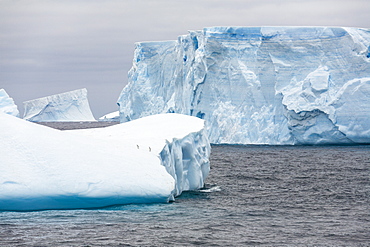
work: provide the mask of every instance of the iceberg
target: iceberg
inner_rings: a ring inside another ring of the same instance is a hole
[[[66,121],[96,121],[90,109],[87,97],[87,91],[85,88],[72,91],[36,99],[24,102],[24,119],[34,122],[43,122]]]
[[[209,158],[211,147],[204,128],[204,120],[194,117],[174,113],[172,114],[159,114],[146,117],[133,121],[104,128],[93,128],[89,129],[69,130],[71,132],[97,139],[98,140],[107,140],[112,144],[122,147],[129,143],[131,147],[149,152],[159,158],[166,171],[175,179],[175,189],[173,192],[174,197],[180,195],[183,191],[196,190],[203,187],[205,179],[208,175],[210,167]]]
[[[209,159],[210,147],[204,127],[204,121],[193,117],[176,114],[167,114],[151,116],[132,122],[94,130],[61,131],[23,120],[0,112],[0,210],[15,210],[20,211],[29,210],[95,208],[121,204],[138,203],[167,203],[184,190],[201,188],[209,171]]]
[[[316,27],[211,27],[198,31],[192,31],[173,41],[136,43],[133,65],[129,73],[129,83],[122,91],[118,101],[120,112],[120,121],[125,122],[154,114],[172,112],[194,116],[206,120],[206,128],[211,143],[292,145],[299,144],[339,144],[370,143],[370,30],[362,28]]]
[[[114,111],[116,112],[109,113],[99,118],[98,121],[103,121],[114,122],[118,122],[120,121],[119,116],[119,111]]]
[[[13,99],[8,95],[4,89],[0,89],[0,112],[1,112],[18,117],[19,117],[19,112],[17,107],[15,104]]]

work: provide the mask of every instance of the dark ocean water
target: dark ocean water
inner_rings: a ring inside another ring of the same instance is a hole
[[[29,212],[0,212],[0,246],[192,246],[196,245],[213,246],[370,246],[370,146],[212,146],[211,171],[204,190],[183,193],[173,204],[125,205],[96,210],[56,210]]]

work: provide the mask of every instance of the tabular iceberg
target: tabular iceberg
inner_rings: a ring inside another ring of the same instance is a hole
[[[136,43],[133,66],[129,73],[129,83],[123,90],[118,100],[121,123],[149,115],[167,112],[173,112],[195,116],[206,120],[206,127],[211,143],[268,144],[335,144],[370,143],[370,30],[357,28],[317,27],[212,27],[197,31],[192,31],[174,41]]]
[[[90,109],[87,97],[87,89],[81,89],[72,91],[45,97],[24,102],[24,106],[25,110],[23,118],[30,121],[37,122],[64,121],[96,121]]]
[[[19,117],[19,113],[18,109],[13,100],[6,92],[4,89],[0,89],[0,112],[1,112],[15,116]]]
[[[210,147],[204,128],[204,121],[193,117],[171,114],[152,116],[125,124],[118,125],[97,130],[62,131],[35,124],[0,112],[0,210],[31,210],[54,209],[93,208],[119,204],[140,203],[167,202],[184,190],[201,188],[209,170],[209,163],[208,159]]]

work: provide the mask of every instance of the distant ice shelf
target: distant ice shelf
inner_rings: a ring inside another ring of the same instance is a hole
[[[210,169],[209,164],[210,145],[205,132],[203,120],[193,117],[176,114],[165,114],[151,116],[127,123],[99,129],[94,129],[67,131],[62,131],[50,128],[20,119],[0,112],[0,210],[15,210],[20,211],[29,210],[95,208],[121,204],[138,203],[164,203],[168,202],[185,190],[198,189],[202,187]]]
[[[0,88],[0,112],[19,117],[19,113],[17,105],[15,104],[13,99],[9,96],[5,90]]]
[[[96,121],[90,109],[87,96],[87,91],[85,88],[72,91],[36,99],[24,102],[24,119],[34,122],[40,122],[63,121]]]
[[[213,27],[191,32],[173,41],[136,43],[133,65],[129,73],[129,83],[123,90],[118,100],[120,108],[120,121],[125,122],[154,114],[172,112],[194,116],[206,120],[206,127],[211,143],[250,144],[337,144],[370,143],[370,30],[362,28],[314,27]]]

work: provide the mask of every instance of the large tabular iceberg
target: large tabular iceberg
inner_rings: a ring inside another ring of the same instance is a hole
[[[37,122],[64,121],[96,121],[90,109],[87,97],[87,89],[81,89],[72,91],[36,99],[24,102],[24,106],[25,110],[23,118],[30,121]]]
[[[137,43],[134,58],[133,66],[129,73],[129,83],[123,90],[118,101],[120,108],[120,121],[124,122],[149,115],[167,112],[175,112],[199,117],[206,120],[207,129],[211,143],[272,144],[335,144],[370,143],[370,29],[325,27],[214,27],[191,32],[187,35],[181,36],[176,41],[148,42]]]
[[[167,202],[184,190],[188,190],[201,188],[209,171],[209,160],[210,147],[204,128],[204,121],[193,117],[175,114],[165,114],[147,117],[127,124],[122,124],[97,130],[62,131],[35,124],[0,112],[0,210],[30,210],[53,209],[93,208],[119,204],[136,203]]]
[[[1,112],[15,116],[19,117],[19,113],[18,109],[13,100],[6,92],[4,89],[0,89],[0,112]]]

